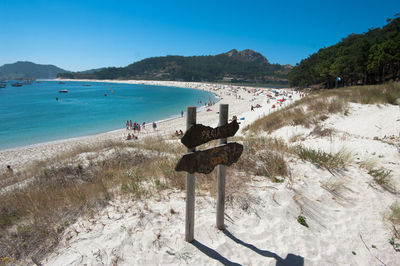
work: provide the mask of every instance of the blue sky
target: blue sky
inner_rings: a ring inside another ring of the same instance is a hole
[[[262,53],[271,63],[295,64],[321,48],[333,45],[351,33],[362,33],[373,27],[381,27],[386,24],[386,19],[400,12],[400,0],[362,1],[322,1],[279,0],[273,1],[189,1],[154,1],[150,0],[132,1],[116,0],[112,1],[38,0],[0,0],[0,65],[21,61],[30,61],[43,64],[53,64],[68,70],[77,71],[107,66],[125,66],[133,62],[149,57],[171,55],[212,55],[224,52],[234,48],[241,50],[249,48]]]

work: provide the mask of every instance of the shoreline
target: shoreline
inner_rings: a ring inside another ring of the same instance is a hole
[[[191,82],[163,81],[151,81],[129,80],[124,81],[102,80],[78,80],[62,79],[62,81],[71,81],[109,83],[118,83],[166,86],[203,90],[211,92],[217,98],[219,103],[229,104],[229,119],[235,114],[239,119],[243,117],[241,128],[245,126],[270,111],[270,104],[266,104],[266,97],[264,92],[273,89],[237,86],[218,84]],[[69,151],[83,145],[89,146],[108,141],[123,141],[128,134],[134,131],[122,128],[101,133],[75,137],[39,143],[0,150],[0,172],[4,171],[7,165],[11,165],[14,170],[20,170],[34,162],[49,159],[61,153]],[[186,123],[186,118],[180,116],[161,119],[157,124],[157,130],[153,130],[150,124],[137,135],[139,140],[146,137],[159,136],[164,136],[171,137],[176,130],[181,130],[185,131]],[[205,125],[215,127],[218,122],[218,104],[210,106],[204,106],[197,109],[197,123],[201,123]],[[253,111],[250,111],[250,106],[260,104],[262,108],[257,108]],[[278,90],[289,90],[287,89],[275,89]]]
[[[204,83],[189,82],[161,81],[156,81],[126,80],[122,81],[118,80],[98,80],[76,79],[40,79],[40,81],[60,81],[83,82],[110,83],[118,84],[135,84],[155,86],[168,86],[181,88],[192,89],[207,91],[213,94],[216,99],[215,104],[221,101],[219,96],[208,88],[199,88],[198,86],[204,85],[208,86],[212,84]],[[38,145],[55,144],[69,140],[75,140],[81,138],[100,135],[102,134],[111,133],[121,130],[126,129],[122,126],[123,127],[112,129],[105,129],[98,132],[90,133],[84,133],[81,135],[45,141],[41,141],[37,143],[27,144],[22,144],[12,147],[6,147],[4,148],[0,147],[0,153],[12,150],[23,148],[27,148],[34,147]],[[179,118],[179,115],[173,115],[168,117],[160,118],[160,120],[154,120],[157,124],[161,123],[178,118]],[[199,106],[197,112],[201,112],[208,107],[204,105],[200,107]],[[153,121],[145,121],[147,125]],[[123,125],[125,123],[122,121]],[[1,173],[1,167],[0,170]]]

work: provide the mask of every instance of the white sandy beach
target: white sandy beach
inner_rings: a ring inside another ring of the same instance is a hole
[[[270,112],[272,103],[267,104],[265,95],[260,96],[261,92],[253,93],[254,88],[246,87],[239,87],[233,86],[183,82],[163,81],[141,81],[133,80],[125,81],[103,80],[98,80],[97,82],[105,83],[107,82],[137,84],[158,85],[190,88],[211,91],[220,97],[222,100],[213,106],[206,108],[197,114],[197,122],[210,126],[216,126],[218,122],[218,113],[220,103],[229,104],[229,114],[231,118],[234,114],[239,118],[245,117],[245,120],[241,120],[241,128],[252,122],[259,117]],[[0,150],[0,167],[1,171],[5,170],[7,165],[11,165],[15,169],[20,169],[36,161],[48,159],[58,154],[78,147],[96,144],[107,141],[121,140],[125,139],[128,133],[132,133],[124,128],[125,121],[121,121],[121,129],[99,134],[56,141],[26,146],[12,149]],[[169,137],[177,130],[185,130],[186,124],[185,117],[167,120],[157,124],[157,130],[153,131],[149,122],[147,128],[138,135],[139,139],[149,136],[160,135]],[[253,112],[250,111],[250,106],[260,104],[263,108],[255,108]],[[94,82],[94,80],[80,80]],[[205,111],[210,108],[212,111]],[[240,96],[240,100],[235,95]]]
[[[313,128],[287,126],[270,134],[289,143],[289,139],[296,135],[303,139],[300,144],[329,152],[336,152],[342,149],[350,150],[354,160],[345,170],[334,173],[294,157],[287,159],[291,176],[282,183],[276,183],[259,176],[252,176],[246,195],[238,194],[233,202],[226,206],[225,231],[218,230],[215,225],[216,199],[208,195],[196,196],[195,225],[195,241],[191,243],[184,242],[185,206],[185,191],[167,190],[149,200],[139,201],[118,198],[110,201],[108,206],[92,217],[83,217],[67,228],[57,248],[41,262],[45,265],[250,265],[400,265],[400,252],[396,252],[388,240],[391,236],[391,226],[386,219],[390,205],[399,199],[400,169],[399,150],[400,114],[398,106],[351,104],[349,116],[333,115],[323,122],[322,127],[334,129],[334,134],[324,137],[312,135]],[[240,120],[242,128],[270,111],[273,102],[267,104],[265,94],[258,90],[211,84],[145,81],[133,81],[139,83],[188,87],[209,90],[221,96],[221,103],[229,103],[229,117],[236,115]],[[17,169],[35,160],[50,158],[55,155],[81,145],[90,145],[104,141],[124,139],[128,132],[125,128],[113,132],[8,150],[0,151],[1,168],[10,163]],[[374,161],[377,167],[384,167],[392,171],[394,193],[390,193],[374,183],[372,177],[359,164],[366,160]],[[185,129],[185,117],[159,123],[157,132],[149,129],[139,135],[139,139],[156,134],[171,136],[175,130]],[[197,122],[214,127],[218,122],[219,103],[197,114]],[[302,226],[296,220],[299,215],[306,217],[309,228]],[[250,106],[258,104],[263,107],[250,111]],[[333,184],[338,184],[335,191],[326,188]],[[298,94],[294,94],[294,100],[298,99]]]

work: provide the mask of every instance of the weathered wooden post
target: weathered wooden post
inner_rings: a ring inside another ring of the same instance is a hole
[[[196,124],[196,107],[187,107],[187,129],[181,141],[187,148],[187,153],[180,158],[175,167],[175,171],[186,171],[186,211],[185,240],[191,243],[194,239],[195,176],[194,172],[207,174],[213,171],[216,166],[218,166],[218,172],[217,226],[220,229],[224,229],[225,188],[225,182],[226,166],[229,166],[238,161],[243,151],[243,146],[238,143],[227,143],[227,138],[235,135],[239,128],[239,125],[235,119],[231,123],[227,124],[228,114],[228,104],[220,104],[220,125],[215,128],[208,127],[200,124]],[[194,148],[215,139],[220,139],[219,146],[205,150],[197,151]]]
[[[186,177],[186,209],[185,240],[188,242],[192,242],[194,239],[194,223],[195,201],[195,174],[187,172]],[[186,130],[189,130],[189,128],[196,124],[196,107],[187,107]],[[187,148],[187,152],[194,152],[196,148]]]
[[[223,228],[224,230],[224,220],[225,198],[225,186],[226,166],[224,165],[218,165],[217,172],[217,213],[216,220],[217,228],[222,230]],[[219,115],[219,126],[224,126],[227,124],[228,120],[228,104],[220,104]],[[219,144],[222,145],[227,144],[227,138],[222,138],[219,140]]]

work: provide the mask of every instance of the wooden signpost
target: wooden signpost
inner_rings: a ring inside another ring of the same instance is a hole
[[[243,145],[236,143],[230,143],[228,144],[220,145],[220,146],[205,150],[201,151],[197,151],[183,155],[178,162],[175,168],[176,171],[185,171],[193,174],[194,172],[207,174],[213,171],[216,166],[221,164],[229,166],[234,163],[238,160],[243,150]]]
[[[235,120],[228,124],[228,104],[220,104],[219,121],[219,127],[213,128],[196,123],[196,107],[187,107],[187,129],[181,141],[187,148],[188,153],[182,156],[175,167],[176,171],[187,171],[186,182],[186,211],[185,240],[191,243],[194,239],[194,219],[195,187],[195,172],[209,174],[217,165],[217,213],[216,222],[219,229],[224,229],[225,190],[225,184],[226,166],[229,166],[238,161],[243,151],[243,146],[238,143],[227,143],[227,138],[235,135],[239,128],[237,121]],[[195,147],[215,139],[219,139],[219,146],[209,149],[201,151],[195,151]]]
[[[181,139],[181,141],[185,146],[189,148],[193,148],[200,145],[216,139],[231,137],[235,135],[239,128],[239,126],[236,120],[233,120],[232,122],[226,125],[222,125],[216,128],[213,128],[199,124],[194,125],[187,130],[184,135]]]

